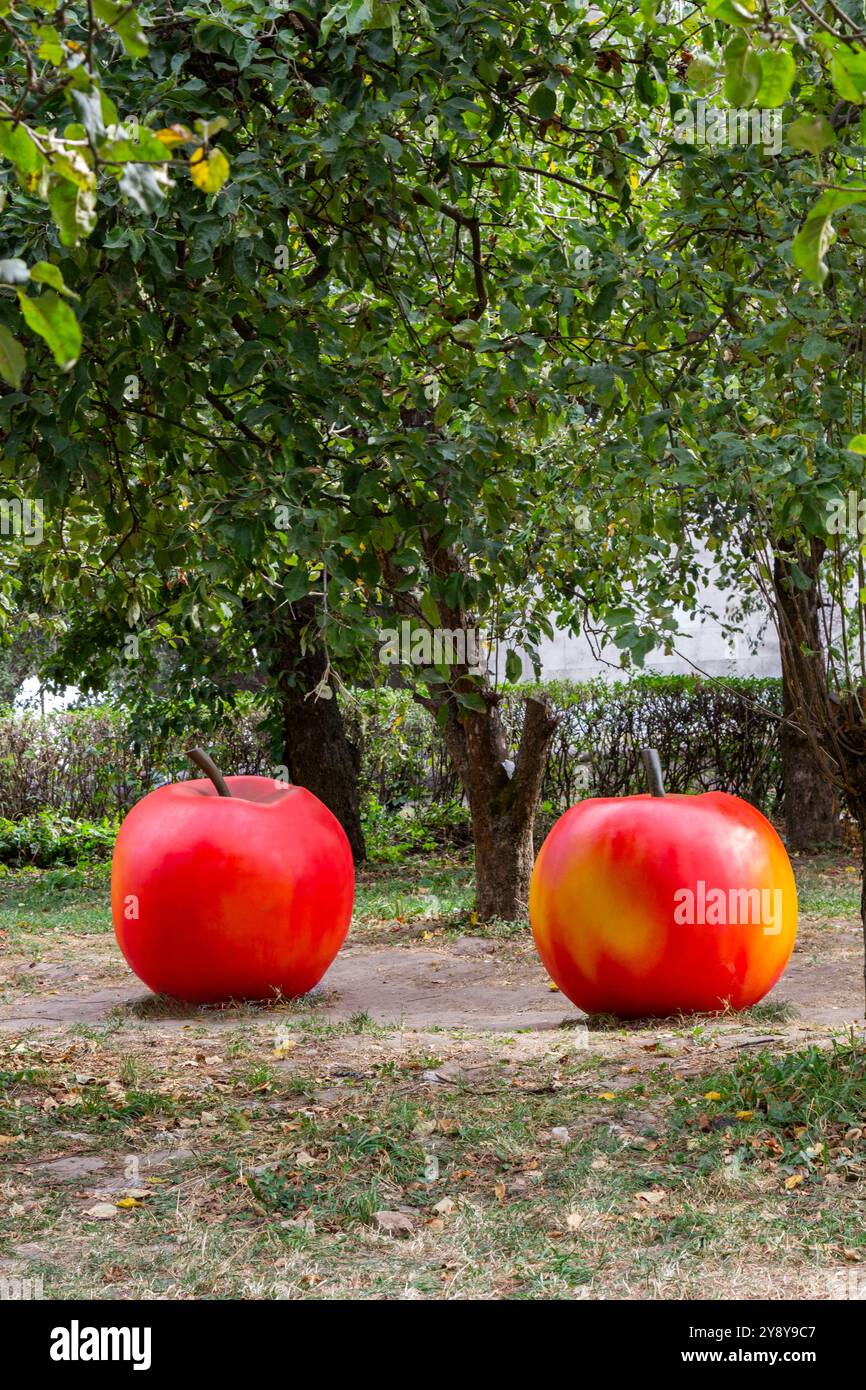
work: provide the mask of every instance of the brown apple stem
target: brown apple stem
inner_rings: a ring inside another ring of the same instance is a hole
[[[203,750],[197,747],[193,747],[186,750],[186,754],[190,759],[213,783],[220,797],[230,797],[231,793],[222,774],[210,756]]]
[[[653,797],[662,797],[666,795],[664,787],[662,770],[658,751],[653,748],[645,748],[640,751],[650,791]]]

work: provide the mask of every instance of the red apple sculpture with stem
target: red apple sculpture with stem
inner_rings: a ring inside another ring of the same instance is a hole
[[[353,909],[354,867],[348,838],[332,812],[307,789],[258,776],[223,777],[207,754],[192,748],[188,755],[208,776],[166,785],[147,795],[129,812],[120,829],[114,851],[111,882],[112,912],[117,941],[131,969],[155,992],[196,1003],[298,996],[310,990],[328,969],[345,938]]]
[[[648,748],[643,754],[653,795],[587,799],[570,808],[553,826],[538,855],[531,879],[529,905],[531,925],[539,955],[552,978],[574,1003],[589,1013],[608,1013],[625,1018],[750,1007],[777,982],[792,952],[797,926],[796,886],[789,859],[776,831],[760,812],[740,798],[721,792],[687,795],[665,795],[657,752]]]

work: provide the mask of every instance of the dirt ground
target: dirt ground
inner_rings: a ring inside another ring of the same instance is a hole
[[[378,1026],[403,1031],[422,1031],[431,1027],[475,1031],[545,1030],[578,1024],[584,1016],[552,986],[528,939],[517,943],[471,936],[459,941],[418,942],[388,947],[348,941],[319,987],[303,1001],[309,1016],[325,1022],[345,1021],[363,1012]],[[19,1033],[31,1030],[61,1031],[83,1024],[98,1026],[113,1020],[162,1032],[175,1032],[192,1018],[214,1037],[237,1019],[238,1010],[176,1009],[171,1016],[153,1016],[152,996],[127,968],[111,937],[91,936],[54,944],[37,959],[7,959],[2,974],[17,996],[0,1007],[0,1029]],[[858,922],[816,923],[803,919],[792,958],[782,979],[767,998],[767,1003],[791,1006],[791,1030],[808,1033],[827,1025],[836,1028],[863,1021],[862,939]],[[266,1028],[273,1027],[274,1010],[244,1009],[244,1016]],[[629,1030],[636,1047],[639,1033]]]
[[[866,1297],[862,1131],[854,1125],[861,1094],[830,1103],[808,1146],[805,1124],[766,1116],[734,1098],[753,1084],[741,1071],[754,1059],[855,1045],[863,1031],[863,953],[859,922],[831,902],[814,915],[804,914],[791,964],[769,998],[749,1013],[610,1027],[584,1017],[551,986],[525,931],[491,937],[435,923],[390,923],[353,934],[319,988],[304,1000],[272,1007],[191,1008],[155,998],[132,976],[105,929],[66,930],[63,913],[51,912],[53,929],[14,937],[0,967],[0,1061],[7,1099],[0,1121],[0,1278],[43,1278],[47,1297]]]

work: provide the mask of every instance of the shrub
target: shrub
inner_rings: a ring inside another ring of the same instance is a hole
[[[60,864],[75,864],[108,858],[111,854],[118,826],[116,821],[106,818],[100,821],[77,820],[51,811],[44,811],[14,821],[0,818],[0,863],[16,868],[28,865],[45,868]]]
[[[471,833],[468,809],[458,801],[439,803],[406,803],[398,810],[387,810],[374,795],[369,797],[363,821],[363,826],[368,856],[371,862],[400,862],[414,854],[431,854],[444,848],[459,848],[471,845]]]

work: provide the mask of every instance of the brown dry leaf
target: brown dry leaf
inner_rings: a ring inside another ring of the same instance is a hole
[[[97,1202],[85,1211],[84,1215],[90,1219],[99,1220],[106,1220],[116,1218],[116,1208],[114,1204],[103,1202]]]
[[[373,1223],[380,1232],[393,1238],[405,1238],[411,1236],[415,1229],[415,1222],[405,1213],[383,1210],[373,1213]]]
[[[494,1193],[498,1202],[502,1204],[505,1200],[506,1192],[506,1187],[504,1182],[498,1182],[494,1187]]]
[[[579,1212],[568,1212],[566,1219],[566,1225],[568,1230],[573,1231],[580,1229],[585,1219],[584,1214]]]
[[[646,1203],[650,1205],[657,1205],[665,1201],[667,1195],[665,1191],[660,1189],[650,1189],[650,1190],[639,1192],[635,1194],[635,1199]]]
[[[441,1216],[449,1215],[455,1208],[455,1202],[449,1197],[444,1197],[439,1202],[434,1205],[433,1210]],[[503,1195],[504,1193],[504,1184],[503,1186]]]
[[[22,1140],[24,1137],[23,1133],[18,1135],[12,1135],[0,1134],[0,1146],[8,1145]]]

